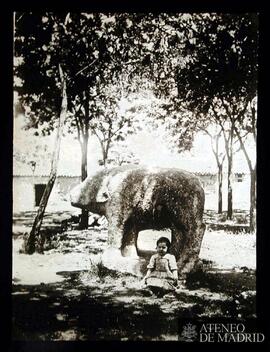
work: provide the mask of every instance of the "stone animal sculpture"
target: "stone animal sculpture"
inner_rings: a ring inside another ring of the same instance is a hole
[[[193,268],[198,259],[202,240],[205,229],[203,222],[204,198],[204,191],[198,179],[191,173],[175,168],[151,168],[135,166],[121,166],[97,172],[94,176],[89,177],[71,191],[71,204],[76,207],[83,208],[106,217],[108,221],[108,244],[110,248],[120,251],[123,256],[136,257],[138,253],[137,240],[139,231],[150,229],[158,230],[171,228],[171,253],[175,255],[178,265],[179,273],[187,273]]]

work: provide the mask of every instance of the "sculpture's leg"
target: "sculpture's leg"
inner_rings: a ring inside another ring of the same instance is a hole
[[[107,262],[113,261],[117,258],[122,257],[121,251],[123,232],[123,227],[118,225],[118,220],[114,217],[108,217],[108,230],[107,247],[105,250],[103,254],[103,259]]]
[[[123,256],[127,257],[138,258],[137,245],[138,231],[135,225],[129,222],[127,222],[124,227],[124,233],[122,241],[121,252]]]
[[[205,225],[201,223],[197,225],[196,223],[184,235],[185,239],[183,248],[180,255],[178,262],[179,275],[183,277],[192,270],[199,259],[199,255],[202,241],[205,229]]]
[[[171,244],[170,253],[174,255],[177,261],[178,261],[183,250],[185,239],[184,234],[184,230],[174,225],[172,225],[171,230]]]
[[[124,229],[122,225],[119,225],[119,222],[120,223],[116,217],[108,217],[108,237],[107,241],[108,247],[113,247],[118,249],[121,250],[122,243],[123,231]]]

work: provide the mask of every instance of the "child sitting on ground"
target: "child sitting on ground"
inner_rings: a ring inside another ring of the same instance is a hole
[[[155,294],[161,296],[167,293],[174,292],[178,284],[178,277],[177,266],[175,256],[169,253],[170,246],[171,244],[168,238],[164,237],[160,237],[157,241],[156,245],[157,253],[152,256],[149,263],[147,267],[148,271],[143,279],[143,281],[150,290]]]

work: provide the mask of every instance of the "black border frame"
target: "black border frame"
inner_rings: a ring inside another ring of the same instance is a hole
[[[263,1],[247,1],[201,0],[167,1],[160,3],[152,1],[143,2],[135,1],[88,1],[90,2],[76,0],[74,3],[60,2],[47,1],[43,3],[28,1],[7,4],[6,8],[1,10],[0,31],[0,45],[3,46],[0,57],[0,78],[2,103],[1,116],[0,141],[1,145],[0,152],[1,207],[0,212],[0,267],[1,271],[0,282],[1,326],[0,331],[2,335],[1,344],[6,351],[79,351],[77,352],[108,349],[127,350],[135,348],[147,350],[151,348],[178,350],[182,349],[187,350],[206,348],[208,350],[237,350],[246,349],[246,344],[197,343],[183,344],[179,342],[119,342],[115,341],[57,342],[12,341],[11,337],[12,323],[11,281],[12,273],[12,239],[11,235],[12,213],[12,174],[13,117],[13,11],[37,11],[44,10],[59,11],[63,10],[78,11],[85,10],[103,12],[220,12],[234,13],[247,12],[255,12],[259,14],[259,59],[258,96],[258,119],[257,174],[258,181],[257,188],[257,320],[258,330],[264,331],[268,342],[261,344],[250,344],[257,349],[266,350],[270,345],[269,339],[270,321],[268,313],[269,303],[267,285],[269,242],[269,236],[267,232],[267,191],[268,187],[266,165],[267,167],[267,151],[268,131],[266,127],[267,115],[267,108],[266,95],[268,91],[266,81],[267,68],[266,61],[267,25],[267,11]]]

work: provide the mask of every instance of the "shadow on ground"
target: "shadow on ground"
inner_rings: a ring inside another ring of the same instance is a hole
[[[195,319],[202,322],[209,318],[228,318],[234,322],[255,318],[256,306],[256,281],[255,271],[244,267],[233,270],[227,270],[215,269],[211,261],[204,261],[200,267],[188,276],[185,288],[177,290],[175,297],[168,297],[160,298],[154,297],[146,290],[140,287],[138,277],[110,270],[98,264],[93,264],[88,270],[64,271],[56,273],[65,280],[59,282],[34,285],[27,285],[14,278],[13,283],[13,340],[52,340],[56,341],[63,340],[152,340],[179,340],[179,319]],[[82,252],[85,256],[98,255],[106,247],[105,229],[93,228],[90,236],[87,230],[85,232],[72,229],[58,234],[52,234],[47,244],[46,260],[57,254],[64,257],[69,253],[78,253],[78,260],[82,259]],[[24,230],[20,226],[29,226],[30,213],[22,219],[16,218],[17,234],[14,230],[14,241],[19,241]],[[21,254],[16,252],[17,257]]]
[[[179,319],[193,319],[202,320],[206,318],[229,318],[237,321],[255,317],[255,274],[250,272],[228,273],[206,273],[199,275],[200,281],[196,280],[196,273],[187,282],[187,287],[177,291],[176,297],[158,298],[150,296],[149,292],[136,286],[137,277],[109,272],[101,278],[93,278],[92,274],[87,271],[80,271],[76,272],[61,272],[65,279],[62,283],[34,285],[14,285],[13,294],[13,340],[178,340]]]

